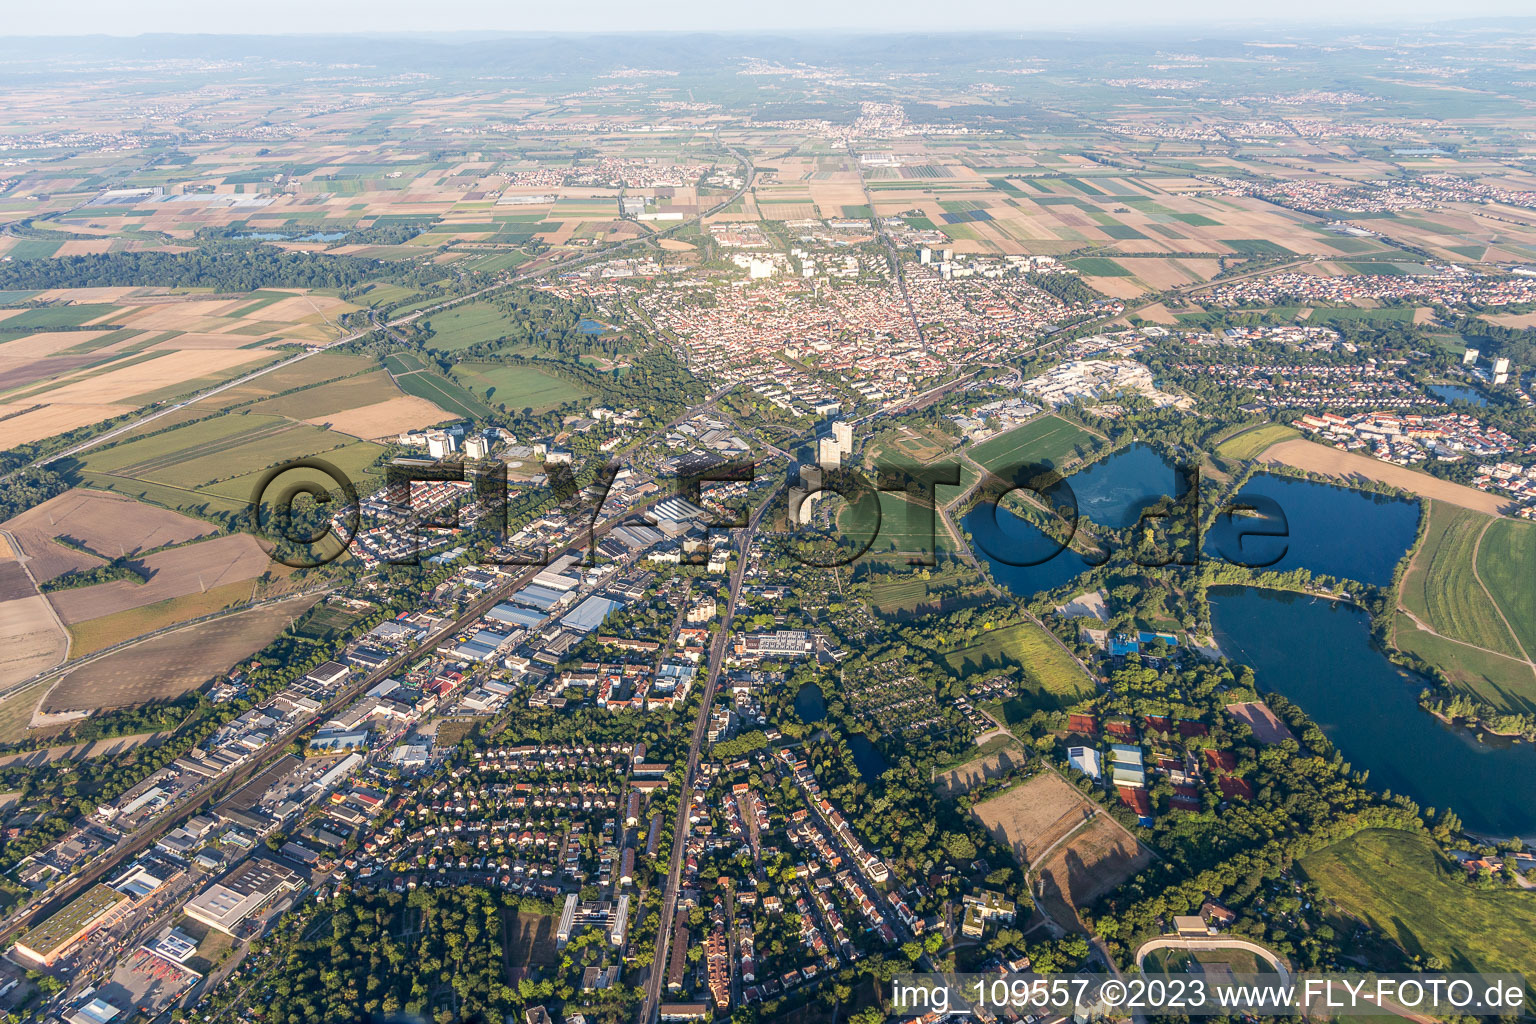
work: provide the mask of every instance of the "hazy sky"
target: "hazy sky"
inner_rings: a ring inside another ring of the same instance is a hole
[[[418,0],[267,0],[243,5],[209,0],[72,0],[66,3],[8,3],[0,35],[89,34],[133,35],[158,32],[275,34],[332,32],[705,30],[734,31],[810,29],[921,30],[993,28],[1014,30],[1045,29],[1116,30],[1139,24],[1234,24],[1246,20],[1339,22],[1396,24],[1484,16],[1533,14],[1530,0],[1360,0],[1288,0],[1282,4],[1245,5],[1226,0],[1096,0],[1090,3],[1063,3],[1058,0],[821,0],[687,0],[586,0],[562,3],[522,0],[452,0],[435,3]]]

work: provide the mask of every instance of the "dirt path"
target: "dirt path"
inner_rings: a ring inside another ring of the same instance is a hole
[[[1487,531],[1491,527],[1493,520],[1489,520],[1484,525],[1475,542],[1471,565],[1473,576],[1487,598],[1490,605],[1496,612],[1508,631],[1520,655],[1536,675],[1536,667],[1520,640],[1518,635],[1482,579],[1477,567],[1481,544]]]

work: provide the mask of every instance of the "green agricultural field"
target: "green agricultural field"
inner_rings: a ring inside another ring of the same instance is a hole
[[[1501,519],[1493,522],[1484,534],[1477,561],[1478,573],[1484,585],[1496,601],[1528,656],[1536,658],[1536,593],[1530,583],[1536,576],[1536,525],[1512,519]]]
[[[1527,892],[1498,889],[1479,890],[1466,883],[1461,868],[1440,852],[1426,835],[1374,828],[1300,859],[1300,872],[1320,888],[1325,905],[1332,909],[1336,934],[1351,935],[1355,921],[1363,921],[1411,956],[1438,957],[1452,971],[1527,972],[1536,959],[1536,898]]]
[[[360,491],[373,489],[367,472],[384,448],[324,429],[281,417],[236,412],[193,423],[90,453],[82,459],[81,474],[88,482],[174,508],[193,510],[205,505],[214,510],[232,510],[246,506],[257,483],[269,467],[311,456],[321,457],[351,476]]]
[[[28,309],[0,319],[0,329],[7,331],[32,331],[81,326],[117,311],[119,307],[111,304],[95,303],[80,303],[82,304],[50,306]]]
[[[1474,556],[1485,529],[1493,522],[1489,517],[1441,502],[1431,502],[1430,515],[1424,542],[1402,582],[1400,603],[1442,635],[1513,657],[1519,657],[1519,650],[1474,571]]]
[[[1031,622],[1021,622],[991,631],[975,644],[945,654],[944,659],[951,671],[958,675],[970,675],[1015,665],[1019,666],[1039,696],[1049,697],[1048,701],[1035,701],[1065,707],[1093,694],[1095,687],[1073,658],[1045,631]]]
[[[1315,307],[1308,321],[1309,324],[1321,324],[1330,321],[1384,323],[1412,323],[1416,311],[1410,305],[1378,308],[1336,307]]]
[[[537,414],[588,397],[590,392],[571,382],[528,365],[467,362],[455,365],[455,371],[466,384],[488,402],[500,405],[509,410],[532,408]]]
[[[1536,676],[1525,662],[1420,630],[1405,613],[1399,611],[1395,617],[1394,643],[1397,648],[1421,658],[1440,669],[1452,684],[1497,707],[1514,712],[1536,713]]]
[[[1222,458],[1244,460],[1253,459],[1276,443],[1300,436],[1296,430],[1284,424],[1266,424],[1245,430],[1223,440],[1216,448],[1216,454]]]
[[[1235,239],[1220,241],[1241,255],[1260,256],[1293,256],[1298,255],[1291,250],[1272,241],[1263,239]]]
[[[467,418],[477,419],[489,416],[492,410],[467,390],[434,370],[426,369],[420,358],[404,353],[393,353],[386,358],[386,366],[394,377],[396,385],[407,394],[426,399],[451,414]]]
[[[400,397],[401,393],[387,373],[381,369],[295,392],[261,402],[251,407],[253,414],[277,415],[306,420],[318,418]]]
[[[295,448],[295,454],[274,460],[281,462],[308,456],[312,456],[329,463],[346,476],[360,494],[366,494],[377,488],[384,480],[374,466],[387,449],[371,442],[353,440],[337,433],[323,431],[324,439],[333,443],[344,440],[352,443],[296,454],[303,449]],[[199,488],[199,493],[220,495],[247,505],[256,488],[262,481],[267,468],[263,468]],[[311,470],[297,470],[283,475],[282,482],[285,487],[305,480],[332,490],[336,485],[326,474]]]
[[[1132,276],[1131,271],[1111,259],[1104,257],[1082,257],[1068,261],[1070,265],[1084,275],[1103,277],[1127,277]]]
[[[889,616],[909,614],[926,607],[938,606],[952,607],[987,594],[982,577],[969,569],[943,571],[933,570],[926,580],[917,573],[898,573],[876,577],[869,584],[870,603],[880,614]]]
[[[1047,414],[981,443],[970,450],[971,458],[994,473],[1013,466],[1036,463],[1046,463],[1059,469],[1079,457],[1079,451],[1086,455],[1098,446],[1100,440],[1087,431],[1053,414]]]
[[[930,512],[907,500],[904,495],[893,492],[880,492],[880,518],[878,523],[870,522],[871,517],[865,514],[866,503],[847,504],[839,511],[838,528],[843,536],[859,543],[875,535],[867,554],[876,555],[896,553],[919,555],[931,554],[936,544],[941,554],[949,548],[947,533],[935,509]]]

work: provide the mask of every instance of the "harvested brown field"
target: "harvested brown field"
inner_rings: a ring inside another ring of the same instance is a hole
[[[40,681],[12,694],[0,701],[0,743],[13,743],[25,740],[28,736],[28,729],[34,709],[47,687],[47,683]]]
[[[1133,876],[1150,862],[1151,855],[1109,815],[1101,814],[1068,842],[1054,852],[1038,869],[1039,899],[1043,909],[1060,924],[1086,931],[1077,913]]]
[[[405,431],[430,426],[454,417],[424,398],[403,395],[380,402],[306,420],[313,425],[328,427],[333,430],[366,440],[391,437]]]
[[[1262,457],[1263,462],[1284,465],[1349,481],[1369,480],[1387,484],[1410,493],[1496,516],[1510,503],[1507,499],[1363,455],[1334,448],[1304,439],[1293,439],[1271,446]]]
[[[23,681],[62,662],[67,651],[68,639],[47,601],[36,589],[24,567],[12,557],[0,562],[0,689]],[[11,544],[7,541],[5,545],[10,555]]]
[[[310,595],[233,614],[155,637],[115,652],[66,673],[42,700],[42,712],[97,711],[136,706],[152,700],[174,698],[197,687],[262,648],[319,599],[317,595]]]
[[[0,561],[0,604],[29,596],[37,592],[31,580],[20,564],[14,560]]]
[[[56,591],[49,596],[55,609],[66,625],[217,588],[229,584],[254,579],[271,564],[270,557],[250,534],[237,534],[196,542],[148,556],[139,562],[150,578],[145,583],[117,580],[88,587]]]
[[[138,406],[111,404],[62,404],[44,405],[24,400],[18,403],[0,404],[0,449],[7,449],[49,437],[133,411]]]
[[[190,382],[221,375],[253,362],[270,358],[270,353],[259,350],[191,350],[167,351],[155,358],[68,383],[37,395],[37,400],[66,405],[121,402],[145,393],[176,385],[185,385],[191,390]]]
[[[126,642],[159,630],[206,616],[222,610],[247,604],[253,599],[254,583],[248,580],[241,580],[205,591],[181,596],[71,624],[66,627],[70,636],[70,659],[78,659],[116,644]]]
[[[1027,782],[976,806],[972,811],[998,842],[1010,848],[1021,865],[1026,867],[1054,844],[1097,812],[1095,805],[1054,772],[1044,772]]]
[[[67,537],[104,556],[116,557],[190,541],[214,531],[210,524],[115,493],[77,487],[51,499],[0,525],[14,536],[31,573],[38,580],[50,580],[69,570],[88,568],[102,563],[90,554],[57,542],[54,538]]]
[[[1028,760],[1027,755],[1015,745],[1011,744],[991,753],[965,763],[937,776],[934,782],[934,788],[941,797],[950,798],[967,792],[985,782],[1002,777],[1012,771],[1024,766]]]

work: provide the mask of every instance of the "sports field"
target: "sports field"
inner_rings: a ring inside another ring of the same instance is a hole
[[[970,455],[977,462],[994,473],[1017,466],[1044,463],[1062,471],[1098,446],[1099,439],[1085,430],[1053,414],[1047,414],[979,444],[970,450]]]
[[[1320,889],[1339,936],[1352,934],[1355,921],[1363,921],[1410,956],[1437,957],[1452,971],[1528,971],[1536,961],[1536,899],[1530,892],[1474,888],[1465,882],[1462,869],[1438,851],[1427,835],[1385,829],[1365,831],[1299,860],[1299,871]]]

